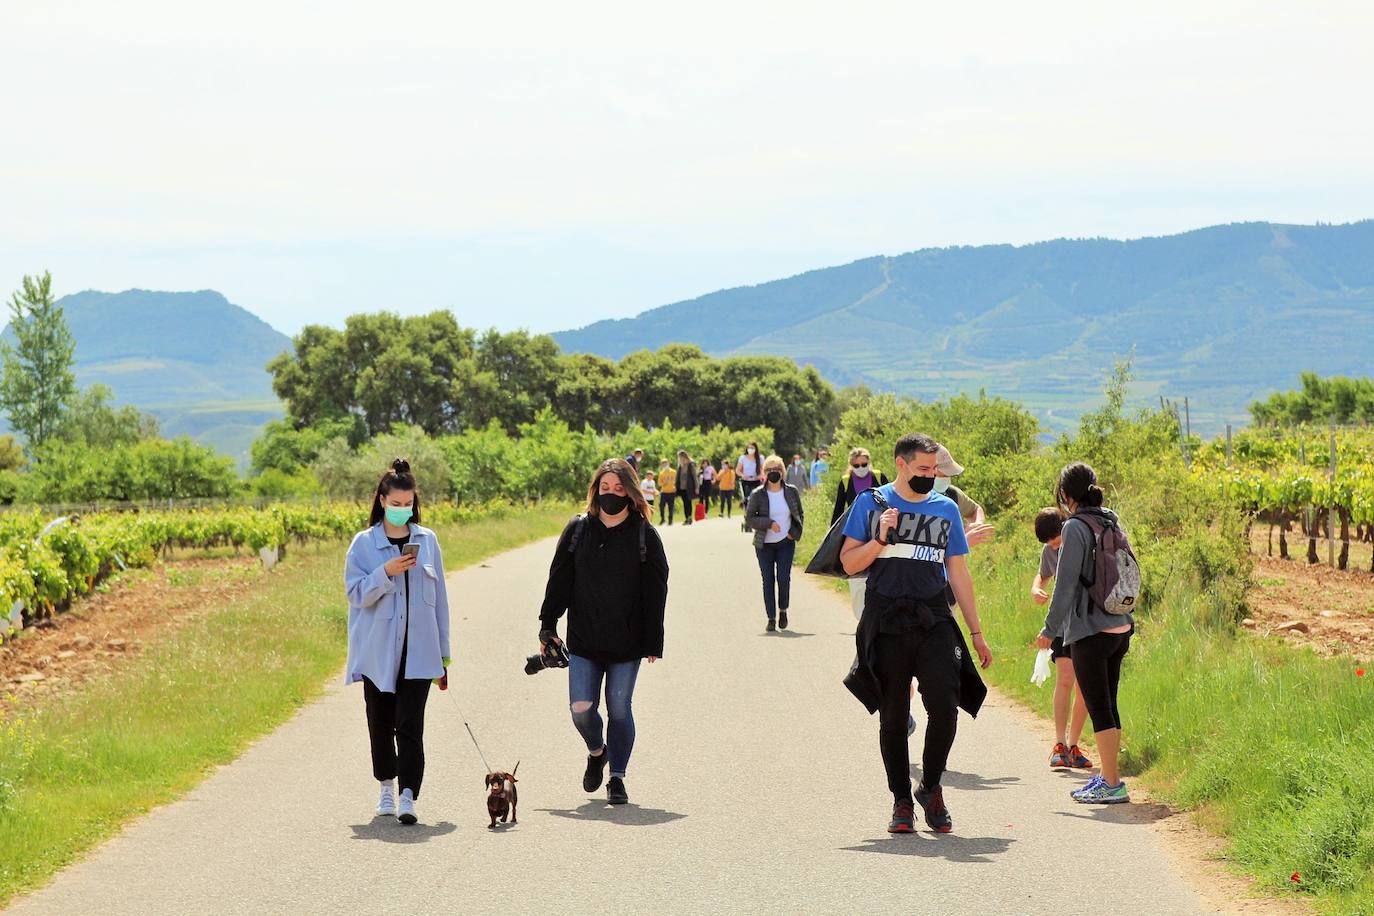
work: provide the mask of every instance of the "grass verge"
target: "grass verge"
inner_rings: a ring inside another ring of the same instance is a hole
[[[1124,722],[1123,770],[1144,779],[1154,796],[1179,807],[1198,810],[1203,823],[1227,839],[1227,857],[1273,893],[1311,895],[1320,908],[1328,912],[1374,914],[1374,674],[1352,660],[1322,659],[1310,651],[1198,622],[1210,618],[1210,597],[1196,583],[1172,582],[1152,610],[1142,615],[1123,671],[1120,701]],[[997,658],[988,680],[1046,717],[1052,716],[1052,685],[1037,688],[1028,683],[1035,651],[1029,646],[1043,622],[1043,610],[1028,599],[1040,546],[1016,541],[975,552],[975,576],[984,631]],[[1045,728],[1047,754],[1053,728]]]
[[[339,670],[346,654],[347,607],[342,588],[343,542],[292,547],[289,558],[245,593],[153,644],[112,677],[61,703],[0,722],[0,906],[19,893],[34,889],[138,815],[178,797],[198,783],[212,767],[232,761],[253,741],[274,729],[321,692],[328,677]],[[573,509],[554,505],[508,513],[438,530],[449,572],[560,530]]]

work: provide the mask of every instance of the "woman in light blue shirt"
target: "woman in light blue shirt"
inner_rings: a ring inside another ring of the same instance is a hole
[[[381,783],[377,816],[396,816],[404,824],[416,824],[415,802],[420,792],[425,763],[423,743],[424,714],[431,681],[445,677],[450,660],[449,610],[440,548],[434,532],[420,525],[420,498],[408,462],[398,458],[380,479],[373,499],[369,528],[355,535],[346,558],[345,583],[349,604],[347,684],[362,680],[374,776]]]

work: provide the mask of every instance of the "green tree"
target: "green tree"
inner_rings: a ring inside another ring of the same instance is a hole
[[[15,471],[24,465],[26,459],[22,447],[11,433],[0,436],[0,471]]]
[[[95,384],[78,393],[67,410],[57,434],[62,440],[98,448],[105,448],[120,445],[130,445],[145,439],[158,438],[159,428],[156,419],[132,406],[113,407],[113,392],[107,385]]]
[[[11,315],[10,327],[18,344],[13,346],[7,341],[0,341],[0,408],[7,412],[11,426],[25,436],[30,450],[43,445],[62,424],[65,411],[76,392],[75,378],[72,370],[75,344],[61,309],[53,300],[50,273],[45,272],[41,278],[23,277],[21,290],[13,294],[9,304]]]

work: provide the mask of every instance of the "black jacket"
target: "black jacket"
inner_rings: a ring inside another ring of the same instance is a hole
[[[870,714],[877,712],[882,702],[881,684],[875,673],[876,645],[879,632],[879,612],[874,604],[867,602],[856,632],[856,656],[844,681],[845,686],[866,708]],[[936,620],[934,626],[952,626],[955,630],[961,653],[960,688],[959,706],[976,718],[987,695],[988,691],[979,673],[962,631],[952,617],[948,616],[949,609],[943,605],[941,597],[941,604],[930,609]]]
[[[558,541],[540,614],[541,629],[554,629],[566,609],[569,615],[565,641],[569,652],[601,662],[629,661],[663,654],[665,610],[669,569],[662,542],[656,530],[640,517],[632,515],[627,521],[609,530],[595,515],[587,518],[575,552],[568,550],[577,519],[568,523]],[[639,529],[645,524],[645,560],[640,562]]]
[[[858,495],[855,491],[853,484],[853,473],[851,471],[846,473],[837,486],[836,498],[832,514],[831,527],[835,524],[854,501]],[[876,475],[874,486],[883,486],[888,484],[889,480],[884,473],[871,470],[869,474]]]
[[[764,546],[766,536],[772,525],[767,486],[766,482],[754,490],[746,505],[745,525],[754,531],[754,547],[759,548]],[[800,492],[795,486],[784,484],[783,491],[791,516],[790,528],[788,533],[794,541],[800,541],[803,531],[804,515]]]
[[[679,494],[686,494],[694,498],[698,495],[699,482],[697,464],[693,461],[689,461],[685,468],[680,464],[675,466],[677,471],[677,488]]]

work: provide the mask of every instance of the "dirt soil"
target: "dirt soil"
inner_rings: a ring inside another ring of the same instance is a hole
[[[1254,585],[1249,596],[1251,623],[1244,626],[1254,632],[1309,645],[1324,656],[1374,660],[1374,576],[1367,572],[1335,570],[1323,565],[1311,566],[1303,559],[1285,560],[1256,555],[1253,575]],[[1284,628],[1285,623],[1300,625],[1295,628]]]
[[[126,571],[102,583],[93,593],[76,602],[70,610],[27,629],[0,645],[0,718],[13,710],[50,702],[96,678],[104,678],[142,652],[146,644],[165,637],[194,619],[208,608],[218,606],[247,590],[263,573],[261,562],[255,557],[191,557],[160,561],[151,568]]]

